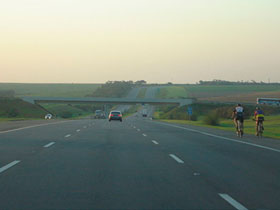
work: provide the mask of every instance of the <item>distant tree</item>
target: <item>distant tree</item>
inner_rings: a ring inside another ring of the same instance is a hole
[[[254,81],[256,80],[246,81],[242,81],[244,80],[238,81],[231,81],[219,80],[215,79],[211,81],[204,81],[200,80],[198,84],[201,85],[250,85],[254,84],[255,85],[280,85],[279,83],[264,83],[263,81],[259,82]]]
[[[137,81],[133,84],[140,85],[144,85],[148,83],[144,80],[139,80]]]

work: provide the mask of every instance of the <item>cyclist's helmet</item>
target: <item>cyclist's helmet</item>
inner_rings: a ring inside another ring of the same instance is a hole
[[[241,106],[240,102],[239,104],[238,102],[237,106]]]
[[[256,110],[260,110],[260,107],[256,107]]]

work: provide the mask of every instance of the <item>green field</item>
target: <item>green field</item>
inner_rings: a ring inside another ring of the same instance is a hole
[[[238,93],[248,92],[246,93],[254,92],[277,91],[279,91],[280,89],[280,85],[257,85],[251,84],[253,85],[191,85],[185,86],[186,90],[190,93],[195,93],[208,92],[213,93],[217,92],[222,93],[233,93],[240,92]]]
[[[201,101],[226,102],[255,103],[257,98],[280,98],[280,85],[272,84],[271,85],[251,84],[244,85],[240,84],[241,85],[179,85],[163,86],[157,94],[156,97],[159,98],[187,98],[185,97],[195,98]]]
[[[269,92],[280,91],[280,85],[257,85],[251,84],[253,85],[193,85],[185,86],[185,88],[188,94],[193,97],[205,97],[222,96],[238,94],[246,94],[258,92]]]
[[[15,97],[30,96],[52,97],[84,97],[87,95],[92,94],[99,86],[100,88],[100,84],[31,84],[9,83],[0,83],[0,91],[3,90],[14,90],[16,94]]]
[[[178,120],[162,120],[162,121],[171,123],[186,124],[199,126],[215,128],[233,132],[235,132],[234,124],[232,120],[221,120],[219,126],[212,126],[204,124],[203,120],[201,117],[198,121]],[[276,115],[278,116],[266,116],[264,124],[265,129],[264,132],[263,136],[266,137],[275,138],[280,139],[280,115]],[[245,120],[244,123],[244,132],[248,134],[255,134],[255,122],[251,120]]]
[[[167,86],[169,87],[164,87],[160,88],[160,89],[156,96],[158,98],[187,98],[188,96],[187,92],[185,88],[181,86]]]

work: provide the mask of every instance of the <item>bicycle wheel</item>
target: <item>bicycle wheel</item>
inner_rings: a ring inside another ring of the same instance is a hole
[[[258,126],[258,135],[261,139],[262,138],[263,128],[263,126],[261,122],[260,122]]]

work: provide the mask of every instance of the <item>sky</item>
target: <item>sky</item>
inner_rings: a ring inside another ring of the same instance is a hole
[[[45,83],[100,83],[112,80],[145,80],[151,83],[194,83],[200,80],[209,80],[218,79],[234,81],[248,80],[280,82],[280,0],[101,0],[2,0],[0,8],[0,82]]]

